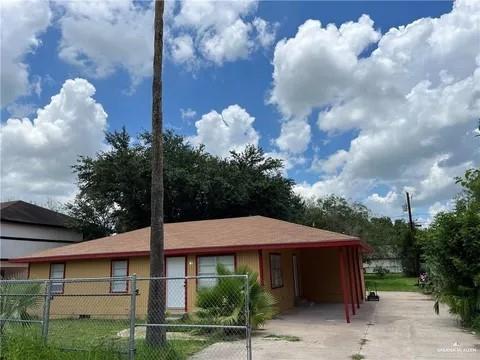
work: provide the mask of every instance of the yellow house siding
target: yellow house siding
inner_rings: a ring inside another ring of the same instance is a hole
[[[293,254],[297,252],[290,250],[269,250],[263,252],[264,286],[277,300],[277,306],[279,311],[284,311],[294,307],[295,300],[294,295],[293,265]],[[270,269],[270,254],[276,253],[281,255],[283,284],[283,287],[273,289],[271,288]]]
[[[50,263],[31,263],[30,266],[29,275],[29,279],[48,279],[49,275]]]
[[[307,299],[318,302],[342,302],[342,296],[339,278],[339,270],[337,249],[316,249],[294,250],[289,249],[277,250],[262,250],[263,274],[263,280],[265,288],[274,295],[278,302],[278,309],[282,312],[293,307],[295,303],[293,271],[293,255],[297,254],[300,289],[300,295]],[[123,317],[127,316],[130,299],[129,295],[115,295],[99,297],[94,296],[74,297],[66,297],[56,296],[52,302],[52,313],[56,313],[60,316],[75,316],[86,314],[97,316],[112,316]],[[65,278],[74,278],[110,277],[111,259],[94,259],[90,260],[65,261]],[[83,294],[107,294],[111,291],[109,281],[104,282],[88,282],[77,284],[65,284],[64,295]],[[281,254],[283,284],[281,288],[272,289],[270,277],[270,253],[277,253]],[[259,251],[236,252],[236,263],[237,267],[245,265],[257,273],[261,274]],[[149,277],[149,257],[134,257],[129,259],[129,275],[135,274],[139,277]],[[144,317],[147,311],[148,291],[148,281],[140,279],[137,283],[138,292],[137,301],[137,317]],[[49,279],[50,263],[32,263],[30,267],[30,279]],[[189,279],[187,283],[187,311],[195,310],[197,279]],[[197,254],[186,255],[186,276],[197,276]]]
[[[127,315],[131,296],[116,294],[112,296],[54,296],[51,305],[52,314],[62,317],[77,317],[81,315],[122,317]],[[92,259],[90,260],[74,260],[65,262],[65,278],[98,278],[111,276],[111,259]],[[100,281],[98,282],[65,283],[63,295],[89,294],[110,294],[110,281]],[[138,295],[136,300],[137,306],[137,316],[142,317],[146,316],[148,301],[148,291],[149,281],[139,279],[137,283]],[[140,278],[149,276],[149,257],[134,257],[129,259],[129,275],[135,274]],[[253,251],[235,253],[237,266],[246,265],[254,271],[259,272],[258,251]],[[49,279],[50,263],[32,263],[30,267],[30,279]],[[197,279],[188,279],[187,284],[187,312],[195,309]],[[186,276],[197,276],[196,255],[187,255],[186,260]]]
[[[260,269],[259,268],[259,260],[258,251],[250,251],[246,252],[241,252],[237,253],[237,267],[242,266],[247,266],[253,271],[259,274]]]

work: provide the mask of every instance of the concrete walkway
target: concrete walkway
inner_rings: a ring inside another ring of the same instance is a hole
[[[453,317],[449,315],[446,308],[442,306],[440,317],[433,312],[433,302],[429,297],[417,293],[395,292],[382,292],[380,303],[370,302],[362,304],[361,308],[350,324],[345,323],[343,317],[343,307],[339,305],[320,305],[298,308],[268,323],[264,330],[259,331],[252,339],[253,353],[253,360],[277,360],[281,359],[322,360],[351,359],[352,354],[361,353],[366,359],[385,360],[464,359],[480,359],[480,338],[459,328]],[[244,342],[217,343],[193,357],[198,360],[231,359],[245,359]],[[292,336],[299,337],[300,341],[284,341],[281,336]],[[264,338],[270,334],[276,335],[276,339]]]

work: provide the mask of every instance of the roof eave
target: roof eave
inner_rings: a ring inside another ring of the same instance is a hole
[[[223,253],[227,252],[257,250],[261,249],[266,250],[273,249],[320,248],[345,247],[360,246],[364,252],[370,252],[373,250],[368,244],[357,238],[353,238],[348,240],[340,239],[333,239],[328,241],[293,243],[259,244],[251,245],[226,246],[186,248],[176,249],[165,249],[165,255],[169,256],[193,254]],[[132,251],[128,252],[112,252],[104,253],[82,254],[61,255],[17,258],[9,260],[13,262],[33,263],[59,261],[114,258],[137,257],[149,256],[150,251]]]

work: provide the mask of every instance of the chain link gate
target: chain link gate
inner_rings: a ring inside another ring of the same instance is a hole
[[[12,336],[19,338],[23,336],[39,339],[45,344],[59,351],[67,351],[73,354],[78,353],[80,359],[87,353],[101,354],[105,359],[154,360],[185,359],[252,359],[248,275],[198,276],[151,278],[132,275],[127,277],[35,280],[0,280],[0,320],[2,344]],[[165,291],[166,311],[162,322],[147,322],[149,286],[157,286]],[[162,344],[147,344],[146,336],[149,331],[159,331],[164,337]]]

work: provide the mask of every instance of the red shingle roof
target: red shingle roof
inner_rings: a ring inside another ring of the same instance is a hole
[[[165,251],[167,255],[195,253],[201,253],[255,249],[335,246],[360,245],[368,250],[368,246],[355,237],[265,217],[259,216],[174,223],[165,224]],[[72,259],[106,258],[130,256],[145,256],[149,255],[150,227],[132,231],[103,238],[51,249],[29,255],[15,260],[25,262],[35,262]]]

